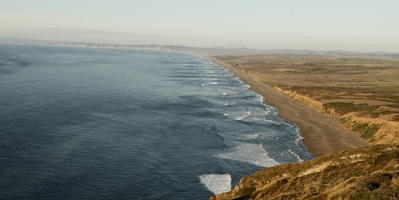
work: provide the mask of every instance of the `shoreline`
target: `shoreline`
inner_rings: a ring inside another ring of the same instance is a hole
[[[318,157],[324,154],[360,147],[368,146],[369,144],[366,140],[362,139],[359,135],[343,127],[338,120],[329,115],[315,111],[304,104],[293,100],[289,97],[281,94],[269,86],[252,78],[246,73],[227,64],[209,55],[200,55],[227,69],[234,75],[246,84],[250,86],[250,90],[255,92],[264,97],[264,101],[265,103],[278,109],[278,117],[285,119],[296,124],[299,128],[301,137],[303,137],[302,142],[310,153],[315,157]]]
[[[252,78],[247,74],[215,58],[208,53],[203,51],[181,50],[162,48],[135,48],[129,50],[162,51],[191,54],[204,57],[217,64],[229,70],[232,74],[251,87],[250,89],[263,97],[265,103],[276,108],[278,117],[294,123],[299,127],[299,133],[302,138],[301,142],[314,157],[318,157],[324,154],[360,147],[369,146],[369,142],[363,139],[357,134],[345,128],[338,120],[327,114],[321,113],[308,107],[307,105],[293,100],[289,97],[278,92],[269,86]],[[77,46],[84,48],[105,48],[100,46]],[[121,49],[116,47],[106,47],[113,49]],[[46,46],[61,46],[59,45],[43,45]],[[74,44],[70,47],[76,47]]]

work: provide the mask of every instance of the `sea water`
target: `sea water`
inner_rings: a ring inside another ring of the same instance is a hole
[[[188,54],[167,52],[112,49],[98,49],[63,47],[25,46],[0,45],[0,199],[207,199],[210,195],[226,192],[243,177],[259,170],[279,164],[299,162],[312,158],[303,146],[297,126],[276,116],[276,109],[263,103],[263,98],[250,90],[247,86],[222,67],[202,57]]]

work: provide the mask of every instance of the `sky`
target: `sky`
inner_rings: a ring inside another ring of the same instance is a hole
[[[151,44],[164,44],[209,47],[219,46],[224,47],[243,47],[265,49],[301,49],[375,51],[399,52],[399,0],[259,0],[147,0],[143,1],[133,0],[0,0],[0,37],[4,37],[102,43]]]

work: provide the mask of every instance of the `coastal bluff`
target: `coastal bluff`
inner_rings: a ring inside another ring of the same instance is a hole
[[[374,145],[367,147],[337,152],[324,155],[313,160],[301,163],[279,165],[259,171],[252,175],[242,178],[232,191],[215,196],[210,197],[211,200],[230,200],[291,199],[399,199],[399,145]]]

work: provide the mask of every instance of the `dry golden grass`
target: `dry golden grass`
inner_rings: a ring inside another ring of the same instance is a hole
[[[311,107],[321,112],[329,113],[336,117],[341,118],[341,122],[348,128],[362,134],[364,138],[374,141],[378,138],[385,140],[393,138],[399,139],[399,104],[399,60],[387,59],[344,57],[295,56],[273,55],[259,55],[231,56],[222,55],[213,57],[232,66],[237,69],[246,73],[255,80],[262,82],[299,101],[305,102]],[[354,125],[352,122],[347,124],[348,114],[354,114],[357,116],[372,119],[376,119],[379,123],[372,124]],[[387,137],[384,139],[385,132],[378,135],[380,128],[387,130],[396,130],[393,137]]]
[[[399,145],[378,145],[359,149],[349,150],[328,154],[310,161],[302,163],[281,165],[262,170],[250,176],[242,178],[232,191],[210,198],[218,200],[239,199],[331,199],[399,199]]]
[[[303,102],[313,109],[337,117],[345,127],[358,133],[364,138],[375,144],[382,144],[323,155],[313,160],[303,163],[281,165],[259,171],[253,175],[241,179],[238,185],[232,191],[210,198],[219,200],[230,199],[364,199],[399,199],[399,144],[394,142],[399,140],[399,60],[339,57],[323,57],[260,55],[247,55],[245,56],[213,56],[216,61],[232,66],[233,72],[255,86],[259,86],[253,82],[260,82],[272,87],[281,94],[285,95],[296,101]],[[303,127],[300,131],[308,131],[312,134],[306,134],[304,142],[313,135],[330,136],[330,134],[309,130]],[[336,144],[351,141],[337,139]],[[252,88],[262,92],[261,86]],[[335,141],[324,141],[326,145]],[[272,91],[264,94],[273,95]],[[318,145],[311,143],[310,147]]]
[[[285,56],[257,55],[247,56],[216,56],[217,59],[232,65],[236,64],[237,68],[241,69],[252,75],[273,87],[279,87],[283,89],[295,90],[297,92],[319,100],[322,99],[330,100],[337,99],[352,99],[356,105],[356,99],[359,99],[359,104],[363,104],[364,100],[371,100],[383,102],[382,104],[394,105],[389,107],[399,107],[399,60],[338,57],[327,57]]]

